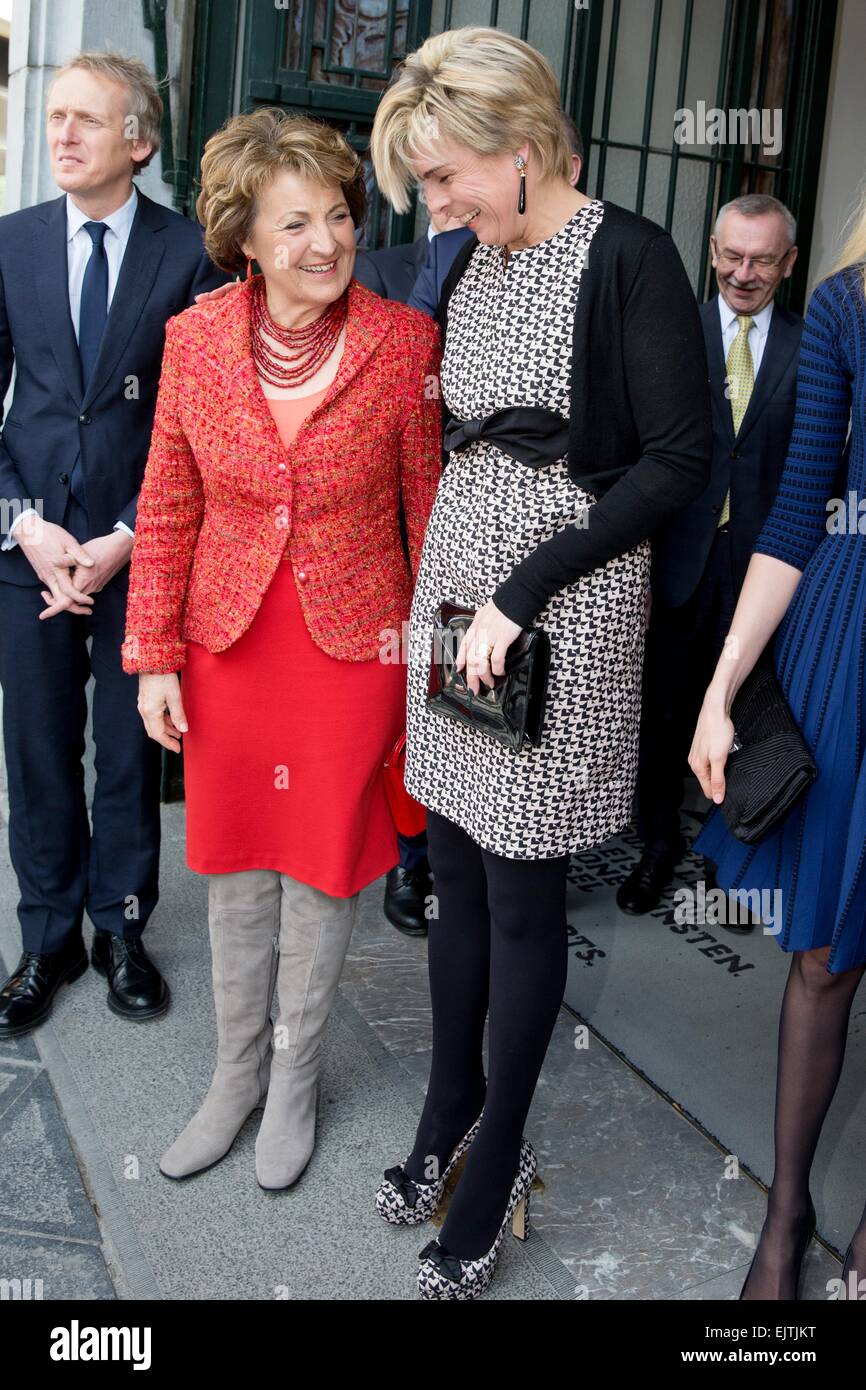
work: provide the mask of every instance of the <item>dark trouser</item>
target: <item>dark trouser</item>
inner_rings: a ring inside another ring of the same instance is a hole
[[[669,853],[678,860],[688,847],[680,830],[680,810],[683,798],[683,780],[689,770],[687,760],[701,706],[729,630],[737,598],[732,577],[729,531],[718,531],[702,578],[690,599],[680,607],[670,608],[653,595],[650,626],[645,650],[637,795],[639,832],[647,850]]]
[[[407,1168],[411,1176],[423,1178],[429,1158],[435,1154],[441,1172],[451,1152],[484,1107],[484,1114],[440,1234],[443,1245],[462,1258],[475,1258],[489,1249],[502,1220],[518,1164],[524,1126],[565,990],[567,971],[566,881],[570,855],[549,859],[515,860],[485,851],[455,823],[431,811],[427,818],[436,913],[428,928],[428,958],[433,1018],[433,1042],[430,1076],[423,1113]],[[485,1085],[482,1042],[489,1011],[488,1071]]]
[[[55,953],[80,934],[85,907],[95,928],[129,936],[140,934],[157,902],[160,835],[159,799],[161,748],[147,737],[137,706],[138,678],[123,673],[119,649],[124,637],[128,571],[128,565],[95,597],[91,615],[63,612],[43,621],[38,616],[46,607],[39,584],[24,587],[0,582],[0,684],[3,690],[3,729],[10,809],[10,852],[20,891],[18,911],[25,951]],[[92,714],[96,777],[91,829],[86,808],[83,760],[87,711],[85,689],[91,671],[95,679]],[[64,524],[75,535],[83,534],[84,516],[73,502]]]
[[[426,832],[422,832],[418,835],[410,837],[398,834],[399,860],[400,867],[409,870],[413,869],[427,862],[428,856]]]

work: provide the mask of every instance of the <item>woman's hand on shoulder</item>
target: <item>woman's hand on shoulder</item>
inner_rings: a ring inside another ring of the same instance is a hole
[[[242,282],[239,280],[233,280],[225,283],[208,292],[201,292],[194,297],[194,303],[201,303],[219,299],[239,288]]]
[[[139,679],[138,710],[143,720],[148,736],[172,751],[179,753],[181,736],[188,728],[182,702],[180,682],[177,673],[141,673]]]
[[[488,686],[493,685],[493,675],[504,675],[507,650],[523,629],[505,616],[490,600],[476,614],[461,643],[455,663],[457,669],[466,671],[465,680],[474,693],[479,694],[481,681]]]

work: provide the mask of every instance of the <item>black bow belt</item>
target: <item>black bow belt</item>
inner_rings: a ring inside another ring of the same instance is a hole
[[[450,415],[444,429],[444,448],[449,451],[458,450],[476,439],[485,439],[495,444],[502,452],[535,469],[545,467],[568,453],[569,420],[558,413],[541,407],[521,406],[502,409],[485,417],[462,420]]]

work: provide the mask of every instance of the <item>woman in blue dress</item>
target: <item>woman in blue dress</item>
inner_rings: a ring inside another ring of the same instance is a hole
[[[851,1005],[866,964],[866,297],[866,198],[836,270],[816,287],[808,304],[800,353],[794,426],[778,496],[757,541],[728,636],[698,721],[688,762],[715,804],[693,848],[716,864],[717,881],[724,890],[781,889],[782,909],[776,940],[792,957],[781,1009],[774,1133],[775,1165],[765,1221],[741,1299],[796,1299],[802,1257],[815,1225],[808,1181],[813,1157],[843,1064]],[[818,767],[818,777],[780,826],[757,845],[745,845],[730,835],[718,804],[724,797],[724,768],[734,729],[729,713],[734,695],[774,633],[773,657],[782,688]],[[866,1278],[866,1209],[847,1252],[842,1281]]]

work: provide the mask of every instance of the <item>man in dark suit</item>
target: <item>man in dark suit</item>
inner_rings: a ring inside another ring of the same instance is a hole
[[[122,672],[120,657],[137,498],[149,447],[167,319],[228,278],[211,264],[196,225],[138,193],[132,179],[158,149],[162,102],[145,65],[116,54],[80,54],[58,72],[47,99],[47,136],[53,175],[64,196],[0,218],[0,396],[5,395],[15,368],[15,390],[0,442],[0,501],[3,515],[0,554],[0,676],[10,811],[10,850],[19,885],[23,954],[13,974],[0,988],[0,1038],[24,1034],[47,1018],[58,985],[78,978],[88,965],[82,930],[85,908],[95,929],[91,961],[108,982],[107,1003],[121,1017],[139,1020],[160,1016],[169,1006],[169,989],[142,946],[141,935],[158,898],[160,748],[147,737],[137,710],[137,682]],[[85,687],[91,673],[95,681],[92,714],[97,774],[90,826],[84,792]]]
[[[431,222],[426,231],[412,242],[375,250],[361,249],[357,252],[353,276],[368,288],[383,297],[407,303],[418,275],[425,262],[431,241],[442,228],[435,227]]]
[[[719,212],[710,245],[720,293],[700,308],[710,370],[714,432],[714,449],[710,487],[654,539],[651,614],[645,656],[637,796],[638,826],[644,846],[641,860],[616,893],[621,909],[640,914],[656,907],[688,845],[679,828],[684,779],[697,716],[726,637],[755,541],[776,496],[793,423],[802,319],[773,302],[781,281],[791,275],[796,256],[796,223],[786,207],[770,195],[746,195],[726,204]]]

